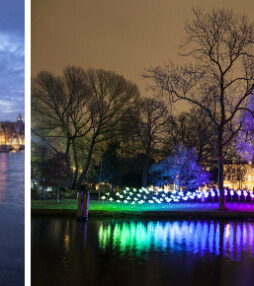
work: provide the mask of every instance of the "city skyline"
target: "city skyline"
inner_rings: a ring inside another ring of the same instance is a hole
[[[10,146],[19,145],[25,145],[25,136],[24,132],[25,127],[23,119],[20,113],[17,117],[16,121],[0,121],[0,147],[4,145],[12,145]]]

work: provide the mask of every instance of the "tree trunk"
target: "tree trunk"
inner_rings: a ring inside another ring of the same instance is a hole
[[[223,161],[223,154],[222,137],[222,132],[219,132],[218,145],[218,177],[217,179],[219,192],[220,194],[219,205],[219,209],[222,210],[226,210],[224,193],[223,182],[224,178]]]
[[[98,195],[98,199],[100,202],[100,195],[101,185],[102,171],[102,158],[100,161],[100,171],[99,182]]]
[[[74,174],[72,182],[71,189],[75,190],[77,182],[79,168],[78,164],[77,153],[75,145],[74,140],[72,140],[72,147],[73,155],[75,166]]]
[[[85,166],[77,182],[76,187],[76,188],[80,186],[80,184],[81,186],[84,180],[89,167],[94,146],[96,137],[94,137],[91,143],[87,158]]]
[[[143,171],[143,187],[147,187],[148,181],[148,173],[150,158],[149,154],[147,154],[144,162]]]
[[[43,185],[42,190],[42,200],[45,200],[45,187]]]
[[[60,189],[61,188],[57,187],[57,205],[59,203],[60,193]]]

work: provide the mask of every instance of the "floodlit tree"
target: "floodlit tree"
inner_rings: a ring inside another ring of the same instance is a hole
[[[251,100],[246,106],[246,110],[245,108],[243,116],[244,119],[244,123],[242,128],[239,132],[237,136],[235,141],[236,149],[242,160],[249,162],[253,161],[254,159],[254,98],[252,98],[252,102]]]
[[[223,187],[223,152],[225,148],[237,134],[243,124],[243,120],[241,115],[248,99],[252,94],[254,87],[254,24],[249,22],[246,16],[235,14],[231,11],[223,9],[214,9],[210,14],[200,9],[193,9],[194,14],[194,18],[192,22],[185,25],[186,36],[184,41],[180,48],[182,56],[190,59],[190,62],[182,66],[178,66],[170,62],[163,67],[160,66],[148,69],[144,76],[153,80],[155,84],[164,94],[168,95],[172,103],[181,100],[187,101],[204,111],[214,126],[216,131],[216,149],[218,165],[218,185],[220,192],[220,209],[226,209]]]
[[[175,146],[175,151],[173,155],[168,157],[157,164],[151,165],[150,172],[154,178],[154,182],[159,185],[170,184],[174,184],[176,191],[185,190],[194,190],[203,184],[208,183],[209,181],[209,175],[206,171],[202,170],[202,168],[199,164],[195,149],[189,149],[183,146]]]
[[[72,185],[73,190],[82,184],[86,176],[88,170],[95,145],[110,138],[112,138],[117,131],[117,126],[120,121],[124,120],[125,109],[135,104],[135,100],[138,98],[139,94],[137,87],[120,76],[112,72],[101,70],[91,70],[86,71],[80,67],[68,66],[63,72],[63,76],[59,77],[45,71],[41,72],[32,80],[32,131],[34,136],[47,143],[50,148],[63,152],[67,155],[71,156],[74,167],[74,173]]]

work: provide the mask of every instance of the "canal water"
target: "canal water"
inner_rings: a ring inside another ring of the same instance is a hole
[[[63,218],[33,217],[32,222],[31,236],[32,242],[32,286],[59,285],[117,285],[121,286],[140,285],[180,285],[197,286],[201,285],[222,286],[228,285],[233,286],[249,286],[254,285],[254,221],[248,221],[183,220],[159,221],[136,219],[91,218],[86,222],[76,222],[74,218]]]
[[[18,152],[0,153],[0,286],[15,286],[24,285],[24,151],[16,151]]]

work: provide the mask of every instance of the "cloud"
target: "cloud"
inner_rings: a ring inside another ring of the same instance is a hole
[[[21,112],[24,116],[24,40],[22,37],[12,34],[8,34],[0,32],[0,96],[0,121],[5,120],[15,120],[17,115]]]
[[[14,121],[20,112],[24,117],[24,0],[1,0],[0,19],[0,121],[7,120]]]
[[[24,38],[24,0],[1,0],[0,19],[0,31],[5,33],[9,35],[15,35]]]

